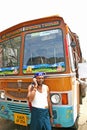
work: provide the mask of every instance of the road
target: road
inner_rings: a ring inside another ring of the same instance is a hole
[[[87,91],[86,92],[86,97],[84,98],[83,99],[83,103],[84,104],[80,105],[80,115],[78,123],[79,125],[78,130],[87,130]],[[25,127],[17,125],[16,126],[13,122],[6,120],[0,118],[0,130],[29,130],[29,127]],[[69,129],[68,128],[68,130],[69,130]],[[71,130],[71,129],[70,128],[70,130]]]

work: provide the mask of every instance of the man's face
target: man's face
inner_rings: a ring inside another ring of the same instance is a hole
[[[38,85],[42,85],[44,81],[44,76],[38,76],[36,77]]]

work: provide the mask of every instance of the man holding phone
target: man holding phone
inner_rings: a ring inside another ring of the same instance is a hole
[[[45,73],[43,72],[39,72],[35,74],[33,80],[33,84],[30,84],[28,88],[28,96],[27,94],[28,102],[30,102],[32,104],[31,115],[31,119],[30,130],[51,130],[51,124],[53,121],[52,106],[50,99],[49,89],[47,85],[43,84],[45,76]]]

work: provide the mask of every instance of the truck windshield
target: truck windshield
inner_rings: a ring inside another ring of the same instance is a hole
[[[30,72],[34,73],[38,71],[39,73],[39,71],[50,72],[63,72],[65,69],[65,58],[64,54],[63,37],[63,33],[61,29],[54,29],[56,30],[51,30],[38,32],[26,34],[25,36],[24,53],[23,71],[25,73],[30,73]]]
[[[20,52],[21,38],[22,37],[16,37],[5,41],[1,43],[0,44],[0,75],[4,75],[15,74],[15,71],[17,74],[19,70],[19,66],[20,56],[19,58]]]

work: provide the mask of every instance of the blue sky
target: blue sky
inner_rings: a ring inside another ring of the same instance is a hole
[[[5,30],[7,28],[22,22],[26,21],[43,17],[48,16],[54,15],[57,14],[63,17],[65,21],[74,33],[75,32],[79,36],[81,47],[83,57],[87,60],[87,38],[86,34],[87,26],[87,17],[86,13],[87,11],[87,7],[86,0],[52,0],[0,0],[0,31]]]

